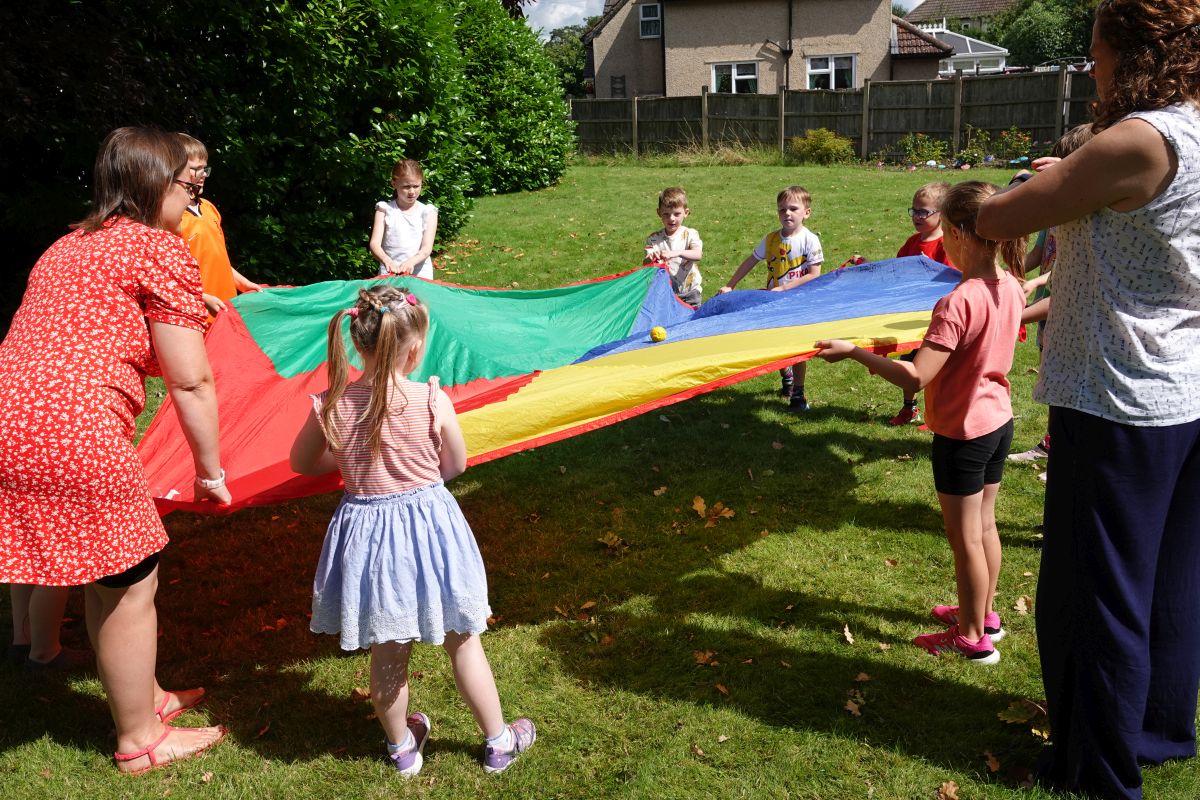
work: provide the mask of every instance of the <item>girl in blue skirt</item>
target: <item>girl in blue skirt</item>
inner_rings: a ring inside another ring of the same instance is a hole
[[[536,740],[536,729],[528,718],[505,724],[494,679],[479,638],[490,615],[485,569],[470,527],[443,481],[460,475],[466,468],[466,447],[452,403],[433,378],[423,384],[407,380],[422,358],[429,326],[428,310],[414,295],[387,284],[360,291],[354,307],[336,312],[328,328],[329,391],[313,396],[314,410],[293,445],[290,462],[295,472],[312,475],[340,470],[346,492],[329,525],[315,576],[311,628],[316,633],[338,633],[343,650],[371,648],[371,698],[386,734],[388,754],[400,774],[411,777],[420,771],[431,724],[424,712],[409,713],[408,659],[412,642],[441,644],[450,656],[458,689],[485,735],[484,769],[490,773],[503,771]],[[348,318],[351,339],[365,366],[360,379],[350,382],[342,329]]]

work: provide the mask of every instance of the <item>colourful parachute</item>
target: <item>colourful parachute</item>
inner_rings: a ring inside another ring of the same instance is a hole
[[[407,278],[383,279],[406,287],[430,307],[431,325],[426,354],[414,381],[436,374],[455,403],[468,446],[469,463],[476,464],[592,430],[811,357],[815,340],[834,337],[862,340],[878,352],[910,349],[921,342],[933,303],[957,284],[960,274],[921,256],[840,269],[789,292],[741,291],[716,296],[694,311],[674,298],[664,271],[650,267],[562,288],[538,290],[471,288]],[[235,508],[273,503],[339,488],[338,475],[299,477],[287,467],[290,445],[312,407],[309,395],[325,389],[326,325],[335,312],[352,304],[358,290],[374,280],[327,283],[241,295],[217,320],[205,341],[216,379],[222,456]],[[139,445],[149,484],[162,512],[178,509],[213,511],[213,505],[193,502],[193,462],[168,398]],[[653,342],[648,332],[658,325],[668,332],[665,341]]]

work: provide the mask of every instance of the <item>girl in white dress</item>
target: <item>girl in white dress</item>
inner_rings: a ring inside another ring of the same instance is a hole
[[[433,279],[433,266],[430,258],[436,233],[438,212],[435,206],[418,201],[423,187],[423,173],[420,163],[412,159],[399,160],[393,167],[391,181],[395,194],[393,198],[376,204],[369,249],[380,265],[378,276],[411,274],[422,279]]]

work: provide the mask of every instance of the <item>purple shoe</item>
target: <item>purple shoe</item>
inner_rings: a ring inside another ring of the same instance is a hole
[[[997,664],[1001,656],[994,648],[989,635],[985,633],[978,642],[973,642],[960,635],[958,626],[954,625],[945,631],[917,636],[913,641],[915,645],[934,655],[945,653],[955,653],[974,663],[988,665]]]
[[[997,612],[991,611],[984,618],[984,632],[989,636],[993,643],[998,642],[1006,636],[1006,632],[1002,627],[1001,618]],[[947,626],[958,625],[959,606],[938,605],[933,607],[931,614],[934,619]]]
[[[415,746],[410,750],[395,754],[390,754],[389,757],[397,771],[405,777],[413,777],[419,773],[423,765],[423,750],[431,730],[431,724],[429,719],[424,713],[415,712],[407,716],[406,720],[407,726],[415,741]]]
[[[502,772],[509,767],[518,756],[529,748],[536,741],[536,729],[533,722],[526,718],[520,718],[507,726],[510,732],[513,744],[511,750],[502,752],[496,750],[489,746],[485,746],[484,769],[489,774]]]

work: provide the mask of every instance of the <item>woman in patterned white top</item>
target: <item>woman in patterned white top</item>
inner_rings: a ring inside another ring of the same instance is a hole
[[[1200,605],[1200,327],[1200,3],[1195,0],[1102,0],[1097,9],[1091,51],[1099,101],[1094,108],[1096,137],[1078,151],[986,204],[978,222],[981,234],[1001,238],[1056,225],[1059,248],[1044,363],[1035,397],[1050,406],[1051,451],[1045,513],[1045,538],[1038,592],[1037,628],[1053,745],[1040,773],[1051,786],[1107,797],[1141,798],[1141,765],[1195,756],[1197,691],[1200,686],[1200,640],[1194,630]]]

